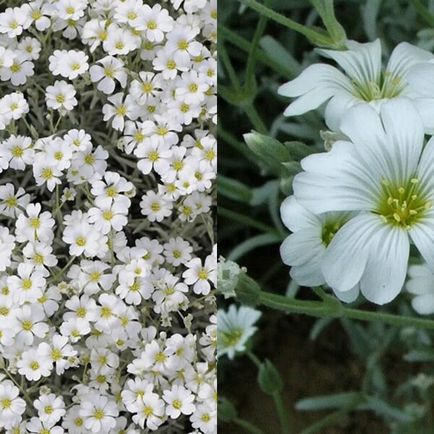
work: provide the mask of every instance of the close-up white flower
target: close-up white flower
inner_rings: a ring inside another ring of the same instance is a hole
[[[328,247],[323,260],[322,269],[326,282],[338,292],[350,291],[359,282],[361,291],[366,298],[378,304],[384,304],[395,298],[403,287],[408,263],[410,242],[414,244],[428,263],[434,267],[432,226],[432,203],[434,191],[432,181],[433,143],[431,139],[424,147],[424,132],[422,120],[412,104],[404,99],[382,104],[379,115],[372,107],[360,105],[352,109],[343,120],[340,128],[351,141],[337,141],[329,153],[312,155],[302,161],[303,172],[294,178],[294,190],[297,201],[314,213],[334,211],[353,211],[358,213],[345,224],[336,234]],[[363,127],[359,122],[361,115],[365,121]]]
[[[229,306],[228,311],[220,310],[218,312],[218,337],[217,341],[218,345],[218,356],[221,357],[226,354],[230,359],[234,358],[237,352],[242,352],[245,350],[247,341],[252,337],[257,329],[254,325],[259,319],[261,315],[261,312],[246,306],[242,306],[238,307],[234,304]]]
[[[333,66],[326,64],[315,64],[305,69],[299,77],[281,86],[279,90],[279,94],[290,97],[298,97],[285,111],[285,116],[292,116],[302,114],[327,102],[325,117],[328,126],[335,131],[339,128],[339,122],[345,112],[352,106],[363,103],[379,108],[384,101],[406,97],[413,101],[424,122],[425,129],[430,133],[434,133],[434,125],[431,113],[434,107],[434,89],[426,84],[430,79],[434,66],[434,54],[404,42],[398,45],[393,51],[385,68],[382,65],[382,50],[381,43],[378,38],[375,42],[362,44],[352,41],[347,41],[348,50],[344,51],[332,50],[319,50],[320,54],[335,61],[342,68],[344,72]]]

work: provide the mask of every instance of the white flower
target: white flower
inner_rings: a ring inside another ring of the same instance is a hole
[[[49,68],[53,75],[61,75],[61,76],[72,80],[85,73],[90,68],[87,62],[88,56],[83,51],[71,50],[55,50],[53,54],[49,58]]]
[[[26,404],[24,400],[19,396],[19,390],[10,380],[6,380],[0,383],[0,426],[4,428],[9,428],[21,421],[22,415],[26,409]]]
[[[25,194],[25,190],[21,187],[15,192],[15,189],[12,183],[7,183],[7,184],[0,186],[0,213],[5,215],[9,217],[15,217],[22,212],[20,209],[21,208],[25,209],[28,204],[30,200],[30,196],[27,194]]]
[[[196,410],[190,418],[193,428],[200,429],[203,433],[207,434],[211,434],[215,432],[216,427],[216,423],[217,413],[216,409],[206,404],[202,404],[197,406]]]
[[[53,393],[46,395],[41,395],[38,399],[34,401],[33,405],[38,411],[38,415],[42,423],[52,426],[58,422],[66,413],[65,408],[65,404],[62,397],[58,397]]]
[[[188,269],[183,273],[183,277],[188,285],[193,285],[193,291],[197,294],[201,294],[206,295],[210,292],[211,288],[209,281],[215,285],[216,281],[216,273],[217,264],[214,256],[210,254],[203,263],[199,258],[194,258],[185,264]]]
[[[63,113],[67,111],[71,111],[79,103],[75,97],[76,93],[74,86],[71,85],[62,80],[63,81],[56,81],[54,85],[46,87],[46,94],[45,96],[47,107],[52,109],[59,110]]]
[[[159,75],[157,75],[151,72],[141,71],[139,74],[140,80],[135,80],[131,83],[130,90],[131,93],[141,105],[146,104],[151,98],[156,97],[162,92],[162,86],[163,84]]]
[[[406,288],[413,296],[411,303],[414,310],[421,315],[431,315],[434,311],[434,272],[430,269],[426,263],[420,264],[410,265],[408,269],[408,280],[406,283]]]
[[[7,267],[11,266],[11,257],[13,250],[15,247],[15,236],[11,235],[8,228],[0,226],[0,272],[5,271]]]
[[[235,356],[236,352],[243,352],[245,349],[245,345],[250,337],[252,337],[257,329],[254,325],[261,316],[261,312],[246,306],[241,306],[237,309],[236,305],[232,304],[227,311],[219,310],[218,313],[218,327],[217,331],[218,335],[218,356],[220,357],[226,354],[232,360]]]
[[[76,21],[82,17],[86,8],[88,4],[88,0],[60,0],[55,4],[57,14],[60,19],[67,20]]]
[[[53,236],[52,229],[54,225],[54,221],[51,217],[51,213],[47,211],[41,213],[42,206],[38,203],[36,204],[31,204],[27,205],[25,213],[20,214],[16,222],[16,237],[18,242],[34,241],[38,240],[44,242],[50,242]]]
[[[434,66],[434,58],[433,54],[405,42],[398,45],[392,53],[385,69],[382,68],[380,39],[370,43],[361,44],[353,41],[347,41],[348,51],[318,50],[321,54],[334,60],[344,71],[346,75],[333,66],[325,64],[314,64],[304,70],[300,76],[280,87],[279,93],[285,96],[298,97],[285,111],[285,115],[290,116],[299,115],[316,108],[328,100],[325,115],[326,122],[333,131],[338,129],[340,119],[349,108],[360,103],[365,103],[377,108],[387,100],[405,97],[411,98],[423,119],[426,130],[430,132],[434,132],[434,121],[431,115],[433,108],[434,87],[428,85]]]
[[[179,237],[169,239],[168,243],[164,244],[164,255],[167,261],[168,262],[175,266],[179,266],[181,264],[185,264],[190,261],[192,256],[193,250],[189,242],[180,237]]]
[[[116,231],[120,231],[128,222],[127,214],[128,210],[125,206],[118,202],[116,202],[110,205],[105,205],[99,208],[95,207],[89,209],[89,222],[94,224],[94,227],[104,235],[108,234],[112,228]]]
[[[13,8],[8,8],[0,14],[0,33],[7,34],[8,38],[13,38],[18,36],[22,34],[24,26],[26,27],[27,18],[19,7]]]
[[[104,235],[95,230],[89,223],[83,222],[78,224],[71,224],[66,227],[63,233],[63,241],[70,245],[69,251],[71,255],[78,256],[82,254],[88,257],[97,256],[102,248],[102,244],[105,243],[106,239]]]
[[[52,338],[50,344],[43,342],[39,344],[37,351],[43,359],[47,359],[56,364],[56,371],[57,375],[60,375],[67,369],[71,366],[71,358],[75,356],[77,353],[70,344],[67,337],[56,334]]]
[[[34,265],[30,263],[19,263],[17,271],[17,276],[12,275],[8,277],[8,284],[13,292],[13,296],[16,302],[20,305],[24,304],[25,302],[34,303],[43,295],[43,291],[45,288],[46,280],[43,272],[34,269]]]
[[[106,52],[111,56],[122,55],[126,55],[132,51],[137,48],[135,40],[131,32],[125,29],[122,29],[116,26],[111,27],[113,28],[109,28],[108,34],[106,38],[103,43],[103,47]]]
[[[29,109],[27,102],[22,93],[16,92],[7,95],[0,99],[0,130],[4,129],[13,119],[16,120],[21,118],[23,114],[28,113]]]
[[[142,10],[142,15],[137,23],[137,30],[143,30],[148,40],[152,42],[161,42],[164,37],[164,33],[170,32],[173,28],[173,18],[169,16],[168,10],[162,8],[160,4],[156,4],[151,8],[149,5],[145,4]]]
[[[133,120],[137,119],[138,115],[138,111],[137,106],[134,101],[130,95],[127,95],[124,100],[124,93],[118,93],[108,98],[108,101],[112,104],[105,104],[103,108],[104,120],[105,121],[112,119],[112,124],[113,128],[121,131],[124,129],[125,121],[125,116],[129,119]]]
[[[115,419],[118,417],[119,413],[116,403],[105,396],[94,396],[91,400],[82,402],[79,413],[79,415],[83,418],[85,427],[93,433],[100,433],[102,434],[108,432],[115,427],[116,423]]]
[[[2,81],[6,81],[10,80],[13,85],[16,86],[22,85],[27,82],[27,78],[34,75],[34,64],[27,58],[29,57],[20,51],[18,54],[14,56],[12,65],[8,67],[4,67],[0,69],[0,78]]]
[[[38,381],[42,377],[48,377],[51,373],[52,366],[52,362],[47,358],[43,357],[39,354],[33,349],[26,351],[22,353],[21,357],[17,363],[18,371],[21,375],[25,376],[27,380],[32,381]]]
[[[400,100],[383,103],[379,114],[372,108],[366,105],[360,105],[352,109],[343,120],[341,128],[352,142],[340,141],[335,143],[329,153],[311,155],[302,161],[303,172],[294,178],[294,192],[298,202],[316,214],[332,211],[352,211],[360,213],[348,221],[336,234],[324,254],[322,269],[326,281],[335,291],[346,292],[359,283],[362,292],[367,299],[378,304],[384,304],[394,299],[402,289],[406,274],[411,240],[430,266],[434,266],[433,228],[434,220],[432,205],[434,194],[432,176],[434,140],[430,140],[424,148],[423,143],[423,124],[417,112],[409,102]]]
[[[112,56],[107,56],[97,62],[99,63],[90,67],[90,74],[92,82],[98,82],[97,89],[106,94],[111,94],[114,92],[116,85],[116,81],[118,81],[123,89],[126,85],[127,79],[127,74],[122,61]]]
[[[326,249],[338,231],[353,215],[348,212],[331,212],[315,215],[300,205],[297,201],[294,196],[290,196],[281,204],[281,216],[284,223],[293,233],[285,239],[281,246],[280,251],[283,262],[292,267],[290,273],[291,277],[300,285],[311,287],[325,284],[325,280],[321,269],[324,256]],[[336,295],[344,301],[349,302],[353,301],[358,294],[359,290],[357,286],[348,292],[337,292]]]
[[[11,135],[10,137],[1,143],[0,154],[0,160],[6,161],[9,167],[16,170],[24,170],[27,164],[33,163],[34,159],[34,152],[32,148],[32,140],[28,137]]]
[[[140,204],[142,214],[146,216],[149,221],[154,222],[154,221],[161,222],[164,218],[169,217],[172,213],[172,203],[166,200],[162,197],[156,193],[152,191],[148,191],[144,196],[143,194]]]
[[[164,390],[163,398],[166,402],[168,404],[166,408],[166,414],[173,419],[179,418],[181,414],[188,415],[192,414],[195,410],[194,397],[190,391],[181,386],[174,385],[171,390]]]
[[[146,427],[153,431],[158,429],[158,428],[163,422],[163,418],[165,409],[165,405],[163,400],[161,400],[157,394],[153,392],[153,385],[151,384],[147,387],[145,392],[137,404],[137,413],[133,417],[133,421],[143,429],[146,424]]]

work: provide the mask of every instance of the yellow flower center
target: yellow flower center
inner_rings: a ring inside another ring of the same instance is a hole
[[[405,229],[409,229],[422,218],[425,214],[432,206],[432,202],[425,197],[420,187],[418,178],[411,178],[408,182],[403,185],[396,185],[384,179],[382,182],[382,192],[375,213],[380,215],[385,222]]]
[[[181,401],[176,399],[172,403],[172,405],[175,409],[180,410],[182,407],[182,403]]]
[[[153,30],[157,29],[157,24],[154,20],[150,20],[149,22],[148,20],[147,27],[149,30]]]
[[[61,93],[59,94],[58,95],[57,93],[56,98],[55,97],[57,103],[61,104],[65,103],[66,99],[65,95]]]
[[[156,202],[153,202],[150,207],[152,211],[157,212],[161,210],[161,206],[160,203]]]
[[[53,178],[54,174],[52,169],[50,168],[44,168],[41,173],[41,177],[45,180],[48,180]]]
[[[148,82],[146,82],[142,84],[142,89],[143,93],[150,94],[153,90],[154,89],[152,84]]]
[[[1,401],[1,405],[2,409],[4,409],[5,410],[10,408],[12,404],[12,401],[11,400],[6,398]]]
[[[32,285],[32,280],[27,278],[25,279],[23,279],[22,284],[22,289],[27,290],[31,289]]]
[[[178,49],[181,50],[187,50],[189,46],[189,44],[187,40],[180,40],[178,43]]]
[[[86,239],[83,237],[78,237],[76,240],[76,244],[80,247],[84,247],[86,244]]]
[[[31,331],[33,326],[33,323],[31,321],[27,320],[26,320],[22,322],[22,329],[25,331]]]
[[[168,60],[167,65],[166,63],[167,69],[172,70],[176,69],[176,62],[173,60]]]
[[[94,415],[95,419],[100,420],[101,420],[105,417],[105,413],[103,409],[96,409]]]
[[[54,348],[51,353],[51,357],[53,361],[57,362],[62,359],[62,352],[58,348]]]
[[[87,310],[83,307],[79,307],[76,311],[76,316],[80,318],[84,318],[86,316],[87,312]]]
[[[24,153],[24,149],[19,146],[15,146],[11,151],[13,157],[18,158],[22,157]]]
[[[126,115],[127,111],[127,107],[126,106],[122,104],[123,105],[120,105],[117,109],[117,115],[122,116],[122,117]]]
[[[41,224],[40,219],[36,217],[31,219],[30,220],[30,226],[34,229],[39,229]]]
[[[6,207],[12,208],[16,207],[18,202],[16,197],[13,196],[8,198],[3,202],[8,206]]]
[[[88,165],[92,165],[95,164],[96,160],[95,156],[92,154],[87,154],[84,158],[84,163]]]

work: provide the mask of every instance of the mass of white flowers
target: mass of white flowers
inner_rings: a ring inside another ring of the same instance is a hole
[[[344,302],[353,302],[361,292],[365,298],[376,304],[384,304],[393,300],[405,286],[409,261],[423,262],[423,265],[410,267],[410,280],[407,287],[415,296],[413,307],[420,313],[425,314],[434,312],[432,285],[428,282],[434,270],[434,143],[433,132],[434,106],[434,55],[407,43],[401,43],[393,51],[386,67],[382,68],[381,41],[363,44],[348,40],[346,51],[320,50],[322,54],[336,61],[342,70],[327,64],[316,64],[309,67],[298,77],[280,88],[281,94],[298,98],[286,109],[286,115],[292,116],[303,113],[326,103],[325,120],[337,139],[328,151],[310,155],[301,161],[303,171],[295,176],[293,184],[294,194],[284,201],[281,208],[282,220],[292,233],[281,246],[282,260],[291,267],[291,277],[301,285],[309,286],[326,285]]]
[[[172,433],[216,434],[216,335],[215,294],[217,256],[212,209],[215,205],[216,149],[216,34],[217,6],[214,0],[37,0],[28,2],[9,1],[0,16],[0,431],[9,434],[37,433],[42,434],[135,434],[153,431]]]

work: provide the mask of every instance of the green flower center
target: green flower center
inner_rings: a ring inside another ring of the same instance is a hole
[[[234,329],[229,331],[221,332],[220,334],[220,338],[224,346],[231,347],[229,346],[234,346],[238,343],[241,338],[244,332],[240,329]]]
[[[331,242],[338,231],[348,220],[348,219],[343,217],[341,218],[331,220],[327,220],[324,224],[322,228],[321,239],[323,244],[327,247]]]
[[[380,215],[386,223],[406,229],[410,229],[411,226],[417,223],[432,206],[432,204],[422,193],[419,183],[419,179],[415,178],[411,178],[408,182],[402,185],[397,185],[385,180],[382,181],[382,193],[377,208],[374,212]]]
[[[392,76],[390,72],[386,71],[376,80],[367,82],[359,82],[353,79],[353,90],[355,96],[365,101],[370,101],[384,99],[391,99],[399,96],[404,88],[405,83],[401,79],[400,77]]]

